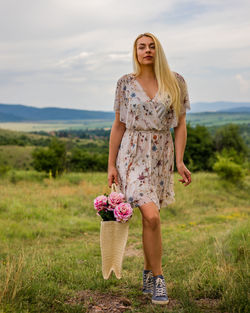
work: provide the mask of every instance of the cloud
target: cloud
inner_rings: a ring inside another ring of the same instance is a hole
[[[250,7],[249,1],[216,0],[197,0],[193,1],[183,0],[157,0],[157,6],[154,0],[123,1],[117,0],[93,0],[89,1],[75,0],[21,0],[1,0],[0,39],[0,102],[14,103],[14,102],[37,106],[55,106],[93,109],[112,110],[116,80],[123,74],[132,72],[132,52],[133,42],[139,33],[148,31],[154,33],[160,40],[171,68],[183,74],[187,81],[192,101],[215,101],[219,100],[246,101],[250,98],[249,82],[250,76],[250,45],[249,41],[250,25],[248,14]],[[241,87],[236,90],[234,86],[236,81]]]
[[[235,77],[239,85],[240,89],[241,92],[243,93],[247,93],[250,89],[250,80],[248,80],[244,79],[242,75],[241,74],[237,74],[236,76],[235,74]]]
[[[62,59],[58,61],[55,65],[56,66],[62,67],[66,67],[66,68],[81,64],[83,61],[87,60],[87,58],[92,54],[88,52],[81,52],[80,54],[73,56]]]

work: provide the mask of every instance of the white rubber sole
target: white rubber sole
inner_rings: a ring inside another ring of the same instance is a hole
[[[168,304],[170,300],[162,301],[152,300],[152,303],[155,304]]]

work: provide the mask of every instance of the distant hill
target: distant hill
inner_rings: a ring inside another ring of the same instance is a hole
[[[193,113],[204,112],[216,112],[224,110],[222,111],[225,112],[230,112],[231,109],[235,110],[235,112],[244,112],[242,111],[236,111],[239,109],[249,110],[250,106],[250,102],[236,102],[222,101],[219,101],[215,102],[199,102],[191,103],[191,111],[189,111]]]
[[[41,122],[66,121],[89,120],[113,120],[115,112],[82,110],[76,109],[50,107],[44,108],[39,108],[28,106],[16,104],[0,104],[0,122]],[[211,103],[207,103],[191,103],[191,111],[186,113],[191,116],[193,112],[193,114],[209,112],[210,113],[214,112],[215,113],[219,112],[224,113],[236,113],[245,112],[250,113],[250,103],[217,102]]]
[[[250,113],[250,107],[239,107],[237,108],[233,108],[229,109],[219,110],[216,112],[226,112],[230,113],[231,112],[235,113],[235,112],[239,113],[243,113],[245,112]]]
[[[1,108],[0,111],[0,122],[22,122],[23,120],[23,118],[20,118],[20,117],[13,114],[5,113],[1,111]]]
[[[29,106],[20,105],[4,104],[0,104],[0,122],[29,122],[50,121],[54,121],[65,120],[63,121],[72,120],[95,120],[99,119],[104,120],[113,120],[114,116],[114,112],[95,111],[72,109],[68,109],[51,107],[43,108],[37,108]]]

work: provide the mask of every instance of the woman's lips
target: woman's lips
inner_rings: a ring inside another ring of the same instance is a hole
[[[152,58],[152,56],[147,56],[144,58]]]

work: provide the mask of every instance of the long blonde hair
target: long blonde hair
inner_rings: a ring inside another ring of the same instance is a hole
[[[140,75],[141,71],[141,66],[137,58],[137,40],[144,36],[151,37],[154,42],[155,46],[155,55],[154,70],[156,77],[158,85],[158,93],[161,100],[165,103],[169,94],[171,106],[175,111],[177,119],[179,119],[180,111],[180,107],[181,91],[175,74],[171,71],[169,66],[163,49],[158,39],[152,34],[147,32],[142,34],[138,35],[134,42],[133,49],[133,67],[135,76]]]

